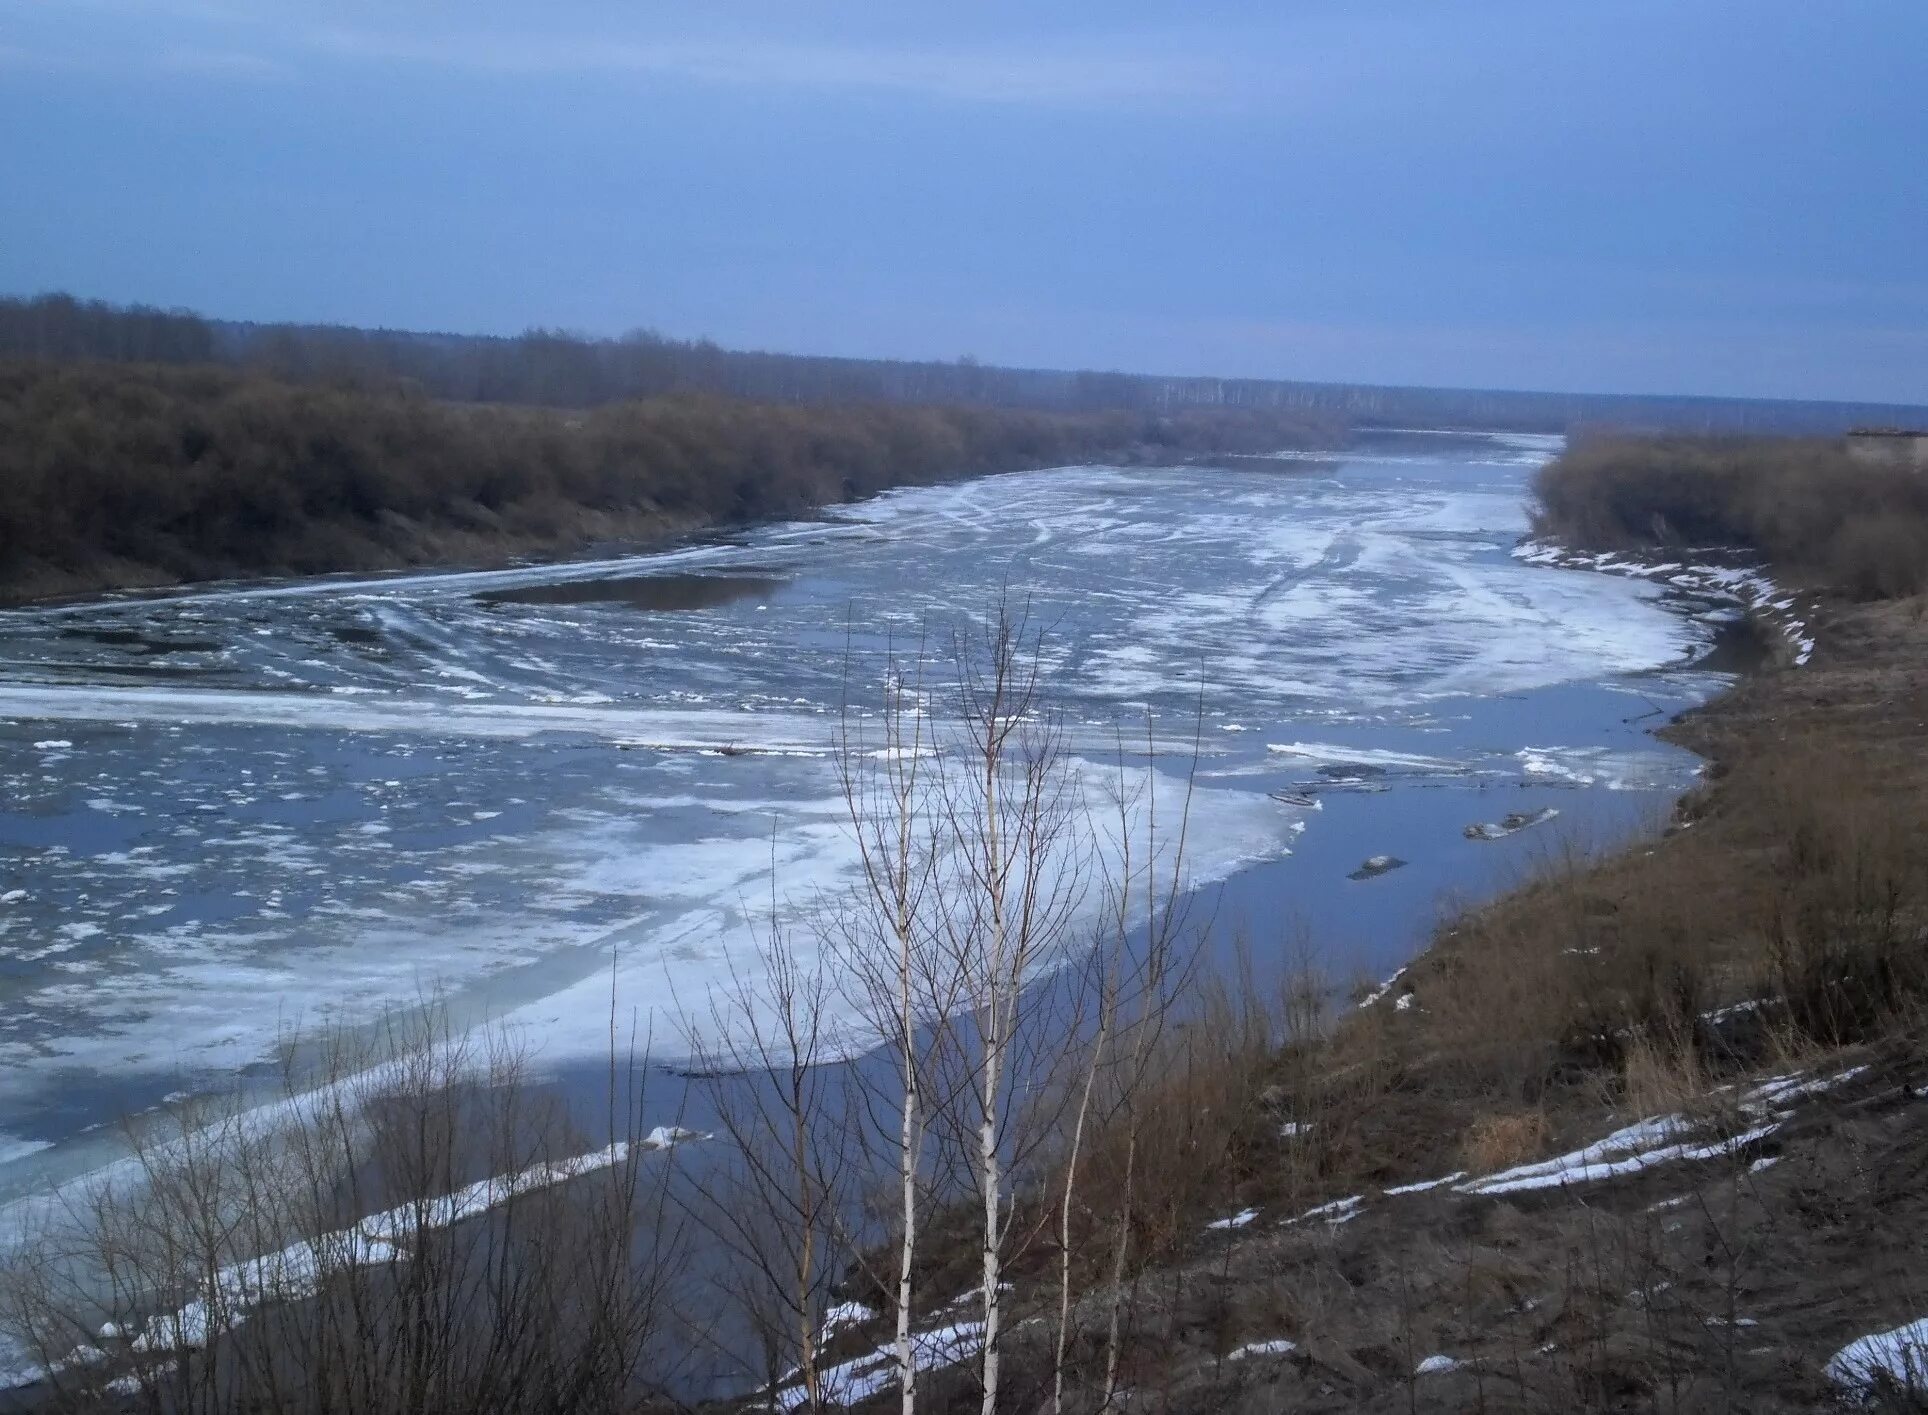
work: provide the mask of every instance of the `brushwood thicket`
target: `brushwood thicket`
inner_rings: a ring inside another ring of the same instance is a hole
[[[0,590],[163,582],[223,576],[374,568],[478,551],[568,549],[591,540],[796,513],[909,483],[1078,460],[1120,451],[1247,451],[1302,444],[1325,430],[1288,416],[1241,409],[1154,418],[1123,411],[1053,412],[1006,408],[771,404],[700,395],[663,396],[575,410],[439,401],[405,385],[327,386],[218,366],[21,360],[0,363]]]
[[[1906,597],[1928,588],[1928,476],[1910,469],[1857,462],[1836,439],[1599,436],[1576,439],[1570,450],[1537,473],[1535,529],[1572,545],[1598,549],[1673,549],[1732,547],[1753,551],[1783,571],[1866,600]]]

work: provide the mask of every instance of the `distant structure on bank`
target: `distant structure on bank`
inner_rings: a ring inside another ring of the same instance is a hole
[[[1852,458],[1864,464],[1903,468],[1928,472],[1928,431],[1897,428],[1856,428],[1847,434],[1847,450]]]

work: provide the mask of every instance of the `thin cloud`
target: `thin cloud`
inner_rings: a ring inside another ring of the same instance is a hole
[[[309,35],[310,48],[341,58],[427,65],[506,75],[547,76],[600,73],[651,75],[717,86],[805,88],[908,93],[961,102],[1017,104],[1098,104],[1195,100],[1222,90],[1225,75],[1219,66],[1196,60],[1114,53],[954,51],[713,40],[644,43],[475,36],[412,37],[364,31],[328,30]]]
[[[155,66],[168,73],[261,81],[279,81],[293,77],[294,71],[289,65],[278,60],[247,52],[181,47],[162,51],[155,59]]]

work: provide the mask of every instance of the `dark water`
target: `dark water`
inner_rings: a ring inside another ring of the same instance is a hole
[[[767,601],[786,583],[781,579],[737,573],[728,574],[670,573],[528,585],[477,594],[476,599],[484,604],[571,605],[607,603],[654,611],[686,611],[712,608],[743,600]]]

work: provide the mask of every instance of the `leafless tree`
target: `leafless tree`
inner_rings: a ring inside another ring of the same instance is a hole
[[[1040,637],[1023,611],[999,604],[983,633],[960,632],[955,651],[958,705],[957,768],[942,775],[940,787],[948,848],[939,880],[944,899],[936,921],[937,952],[960,992],[941,1056],[963,1082],[956,1091],[968,1100],[945,1115],[957,1133],[982,1213],[979,1241],[982,1329],[981,1382],[984,1415],[995,1412],[1000,1384],[1004,1273],[1015,1212],[1013,1178],[1042,1136],[1030,1101],[1052,1092],[1065,1047],[1043,1016],[1047,995],[1028,986],[1072,954],[1075,922],[1091,857],[1089,832],[1065,750],[1061,724],[1041,698]]]
[[[944,841],[931,797],[939,743],[929,709],[928,656],[921,640],[914,654],[887,658],[878,733],[867,737],[863,720],[846,705],[841,720],[838,760],[843,799],[861,865],[862,885],[849,907],[834,914],[838,957],[850,998],[892,1055],[894,1098],[863,1087],[870,1136],[877,1136],[894,1160],[896,1178],[894,1263],[877,1285],[891,1294],[894,1358],[902,1415],[914,1415],[917,1370],[913,1343],[914,1269],[925,1194],[925,1141],[934,1076],[931,1048],[946,1026],[956,1003],[956,974],[937,966],[929,909],[938,900],[936,870]]]
[[[833,981],[813,960],[800,957],[781,918],[773,889],[767,934],[748,968],[733,965],[729,984],[708,997],[706,1026],[687,1025],[694,1065],[711,1100],[721,1144],[679,1190],[679,1202],[720,1250],[723,1283],[737,1312],[757,1338],[765,1366],[758,1374],[767,1389],[795,1380],[812,1412],[834,1407],[837,1393],[824,1387],[820,1356],[831,1289],[851,1253],[847,1211],[855,1206],[857,1157],[831,1068],[837,1060],[826,1031],[832,1017]]]
[[[1158,773],[1148,769],[1137,792],[1127,790],[1123,738],[1117,749],[1119,770],[1107,871],[1100,876],[1104,905],[1078,995],[1092,1009],[1084,1061],[1076,1078],[1056,1208],[1060,1254],[1057,1331],[1052,1370],[1052,1410],[1063,1411],[1071,1314],[1078,1188],[1087,1135],[1096,1124],[1125,1130],[1125,1154],[1110,1231],[1109,1312],[1101,1409],[1109,1406],[1115,1386],[1124,1272],[1134,1215],[1137,1145],[1136,1107],[1152,1059],[1160,1046],[1175,997],[1197,955],[1186,947],[1189,940],[1184,864],[1198,749],[1196,738],[1170,838],[1161,833]],[[1158,755],[1152,722],[1146,722],[1145,760],[1153,763]]]

